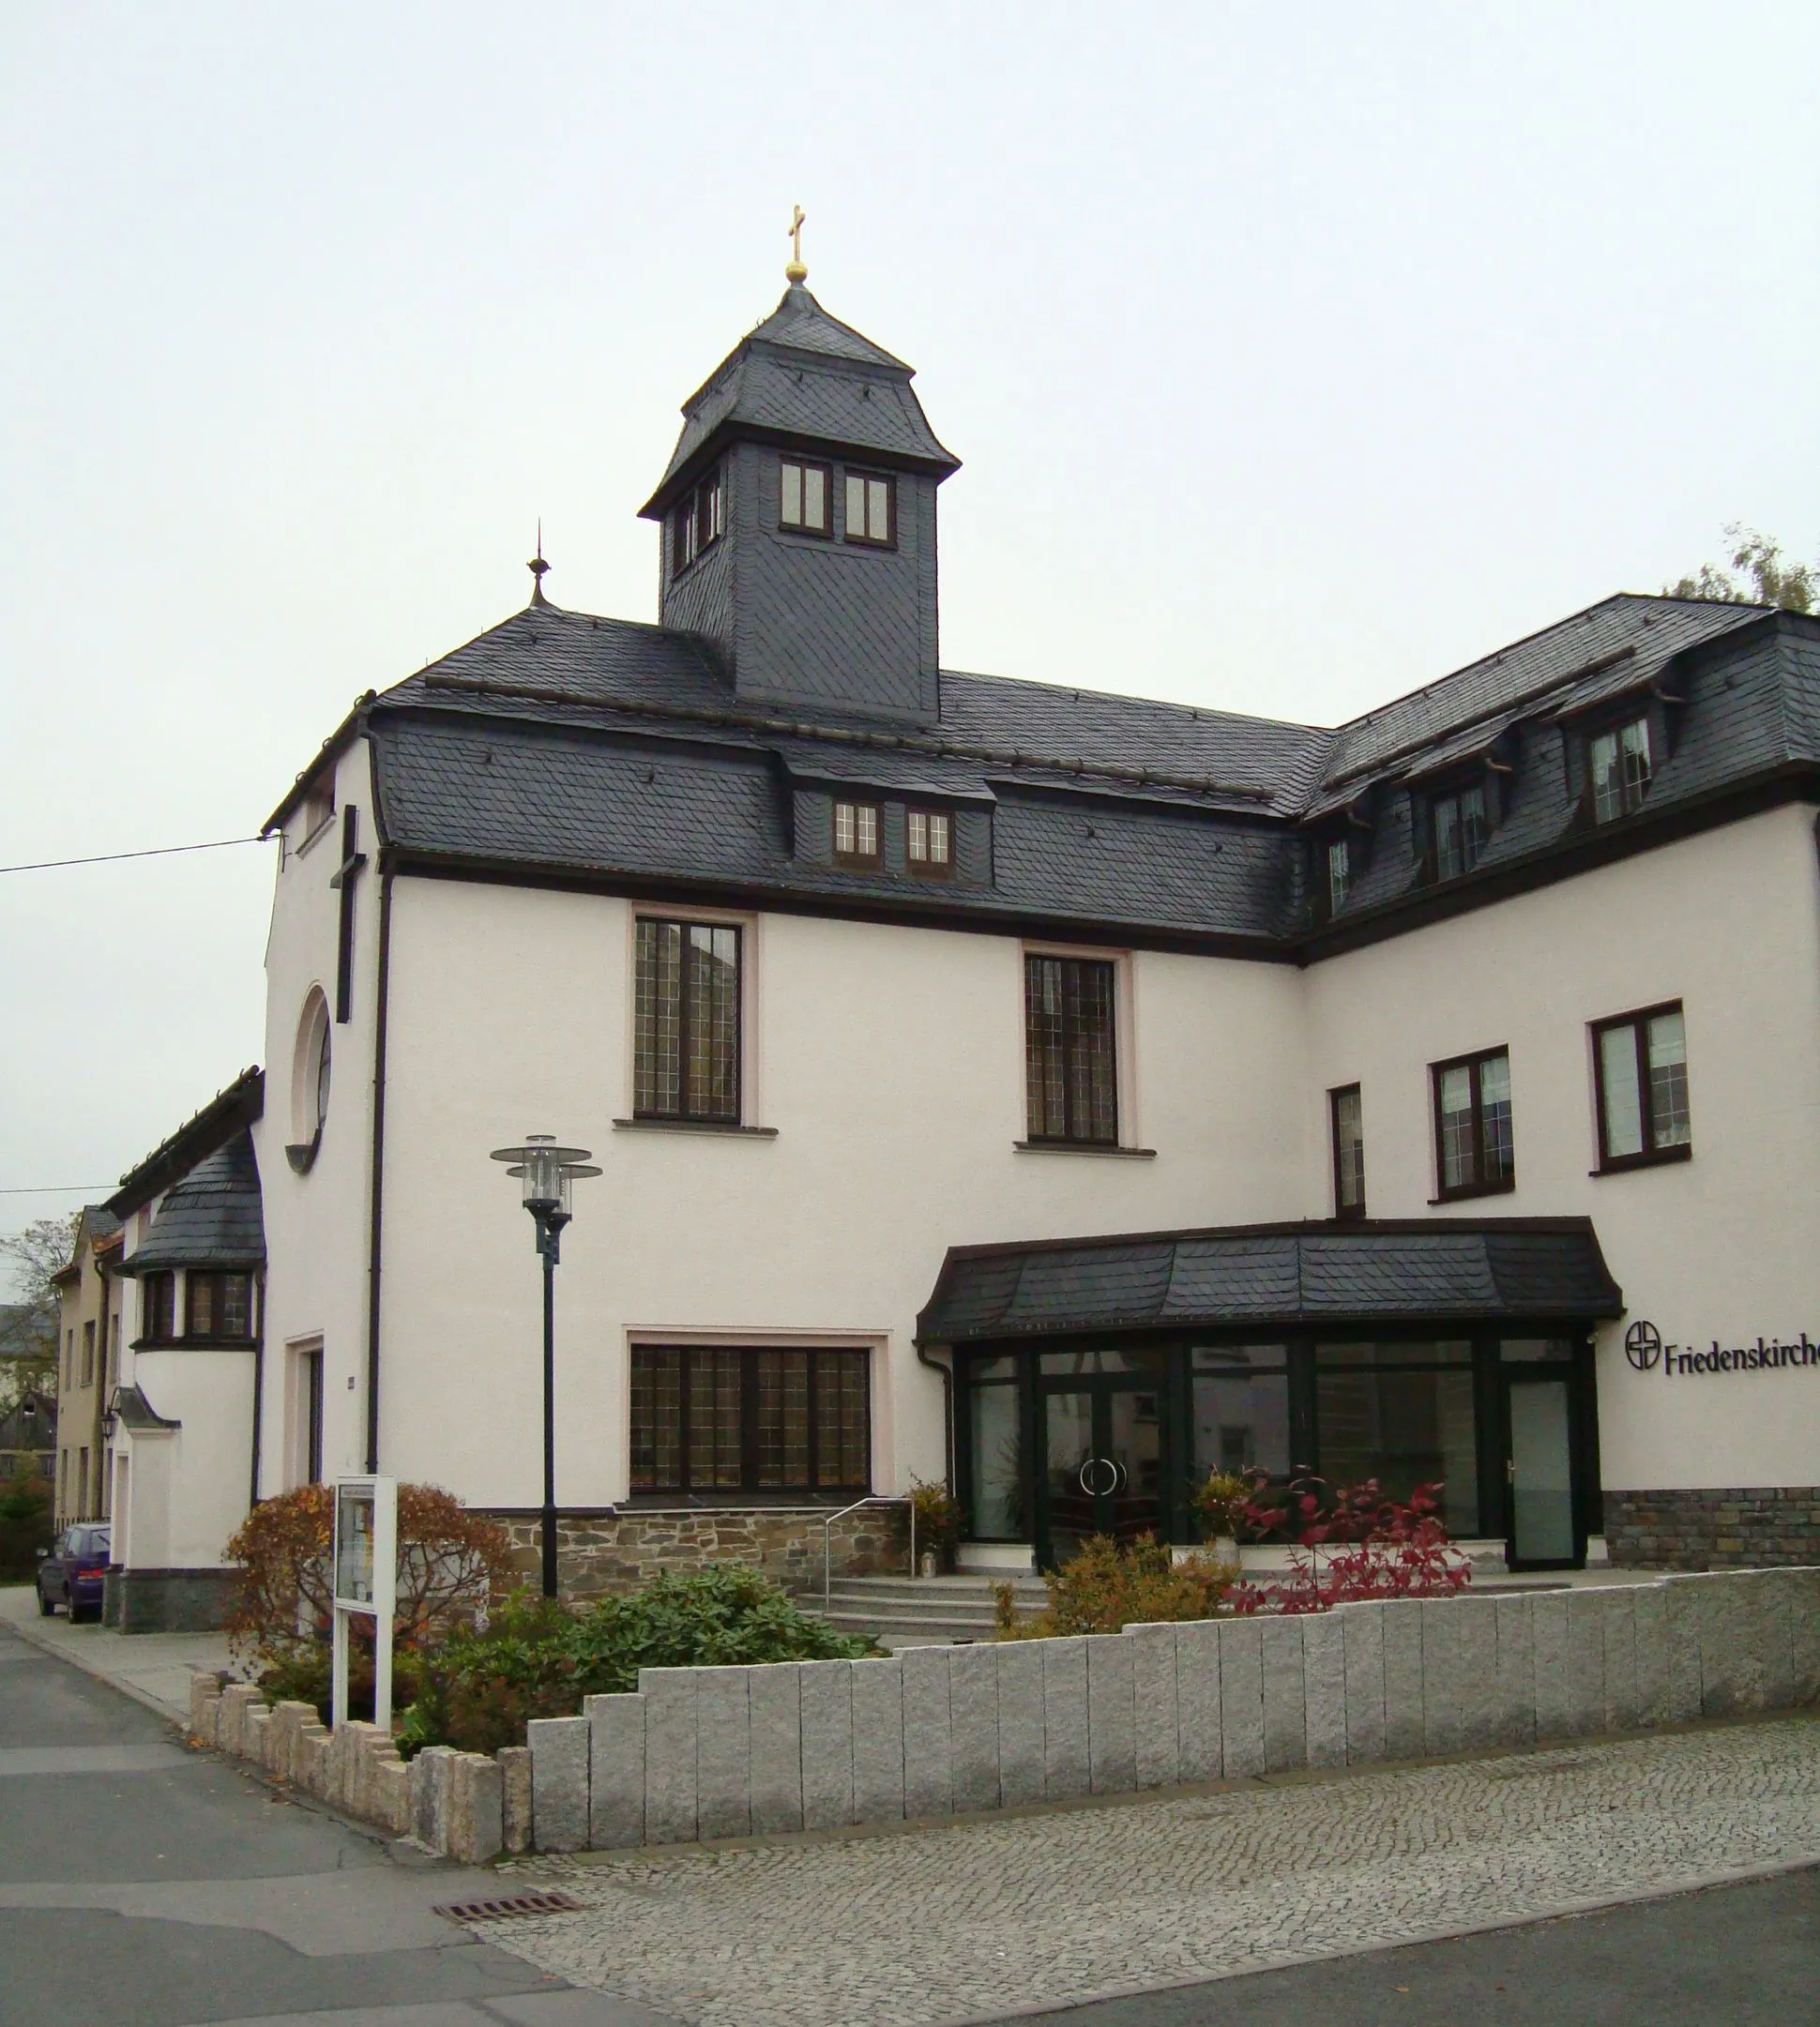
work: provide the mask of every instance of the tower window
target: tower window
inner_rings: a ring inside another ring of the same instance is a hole
[[[724,468],[717,468],[678,503],[672,515],[672,575],[680,575],[705,550],[725,533],[725,488]]]
[[[845,537],[848,542],[887,547],[895,543],[894,482],[889,476],[848,471],[845,477]]]
[[[827,466],[785,458],[780,461],[780,527],[798,533],[824,536],[830,534],[831,475]]]
[[[833,811],[833,849],[836,861],[870,868],[877,866],[880,860],[880,826],[878,807],[873,804],[850,801],[836,801]]]
[[[911,872],[932,877],[947,877],[952,870],[952,819],[947,812],[911,809],[906,812],[906,858]]]
[[[1365,1215],[1365,1179],[1361,1094],[1360,1085],[1355,1084],[1329,1091],[1329,1100],[1335,1208],[1337,1218],[1362,1218]]]

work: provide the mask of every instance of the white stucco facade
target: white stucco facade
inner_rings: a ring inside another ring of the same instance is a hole
[[[1361,1084],[1371,1217],[1589,1216],[1628,1308],[1598,1337],[1600,1470],[1606,1488],[1809,1485],[1820,1478],[1820,1368],[1698,1375],[1631,1370],[1622,1346],[1629,1321],[1647,1316],[1675,1345],[1820,1338],[1811,1172],[1820,1098],[1820,886],[1809,810],[1790,806],[1717,827],[1308,966],[1134,950],[1119,952],[1121,1154],[1024,1151],[1022,951],[1017,936],[782,912],[740,915],[611,895],[402,874],[391,886],[380,1237],[378,1465],[488,1507],[530,1508],[539,1497],[538,1278],[530,1222],[488,1151],[538,1130],[590,1147],[605,1173],[581,1185],[558,1277],[558,1483],[565,1506],[600,1508],[627,1498],[629,1345],[648,1341],[865,1345],[872,1355],[872,1489],[888,1493],[944,1471],[943,1390],[916,1355],[915,1324],[948,1246],[1329,1217],[1328,1089]],[[365,1463],[380,882],[370,867],[356,891],[351,1020],[334,1027],[332,1099],[312,1166],[294,1173],[283,1146],[305,1134],[296,1036],[312,992],[335,995],[339,819],[305,852],[287,845],[267,952],[269,1096],[258,1137],[268,1251],[261,1490],[277,1491],[300,1475],[299,1399],[286,1359],[321,1346],[326,1473]],[[632,918],[655,908],[742,922],[744,1127],[738,1134],[630,1127]],[[1671,999],[1685,1006],[1692,1125],[1691,1160],[1598,1176],[1588,1022]],[[1436,1205],[1429,1065],[1500,1043],[1510,1051],[1517,1187],[1490,1203]],[[361,809],[362,849],[372,851],[366,750],[357,739],[337,764],[337,804]]]

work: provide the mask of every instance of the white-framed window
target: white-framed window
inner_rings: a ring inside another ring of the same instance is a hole
[[[1647,717],[1640,717],[1592,734],[1587,747],[1594,819],[1603,824],[1639,809],[1653,774],[1653,755]]]
[[[880,809],[875,803],[854,800],[837,799],[833,807],[833,850],[836,860],[870,867],[879,864],[881,854]]]
[[[949,812],[912,807],[906,812],[906,861],[912,872],[936,877],[946,877],[951,871],[953,856],[953,824]]]
[[[850,543],[887,548],[895,544],[894,481],[887,476],[848,470],[845,476],[845,540]]]

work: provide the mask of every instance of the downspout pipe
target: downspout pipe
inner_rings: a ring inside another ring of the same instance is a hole
[[[955,1437],[953,1404],[953,1388],[954,1379],[951,1363],[945,1364],[932,1357],[919,1339],[916,1343],[916,1351],[918,1361],[939,1374],[943,1384],[944,1405],[946,1489],[951,1500],[956,1496]]]
[[[250,1490],[250,1510],[260,1505],[260,1475],[263,1408],[264,1357],[264,1328],[265,1317],[265,1277],[262,1268],[255,1277],[255,1294],[257,1305],[258,1329],[254,1343],[254,1366],[251,1414],[251,1446]]]
[[[382,1280],[383,1202],[389,967],[393,873],[388,853],[381,853],[370,1186],[369,1274],[367,1352],[366,1472],[376,1475],[380,1469],[380,1339]]]

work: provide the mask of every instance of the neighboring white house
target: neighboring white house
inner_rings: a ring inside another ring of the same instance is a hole
[[[352,713],[271,816],[283,846],[267,955],[270,1102],[253,1124],[268,1260],[256,1381],[214,1364],[225,1425],[260,1409],[256,1493],[360,1467],[438,1483],[526,1532],[541,1493],[539,1276],[531,1226],[489,1152],[538,1131],[593,1151],[556,1278],[557,1472],[567,1585],[583,1590],[719,1553],[799,1566],[830,1510],[951,1475],[978,1563],[1051,1560],[1087,1528],[1192,1539],[1191,1486],[1214,1465],[1445,1484],[1451,1524],[1530,1566],[1574,1565],[1601,1535],[1629,1563],[1811,1559],[1820,1477],[1820,1278],[1811,1236],[1820,1090],[1820,623],[1755,607],[1617,596],[1335,731],[939,669],[935,494],[956,462],[931,432],[904,368],[795,286],[686,404],[678,450],[645,512],[660,525],[660,626],[566,613],[536,591],[527,609]],[[859,1516],[837,1537],[856,1564],[880,1549]]]

